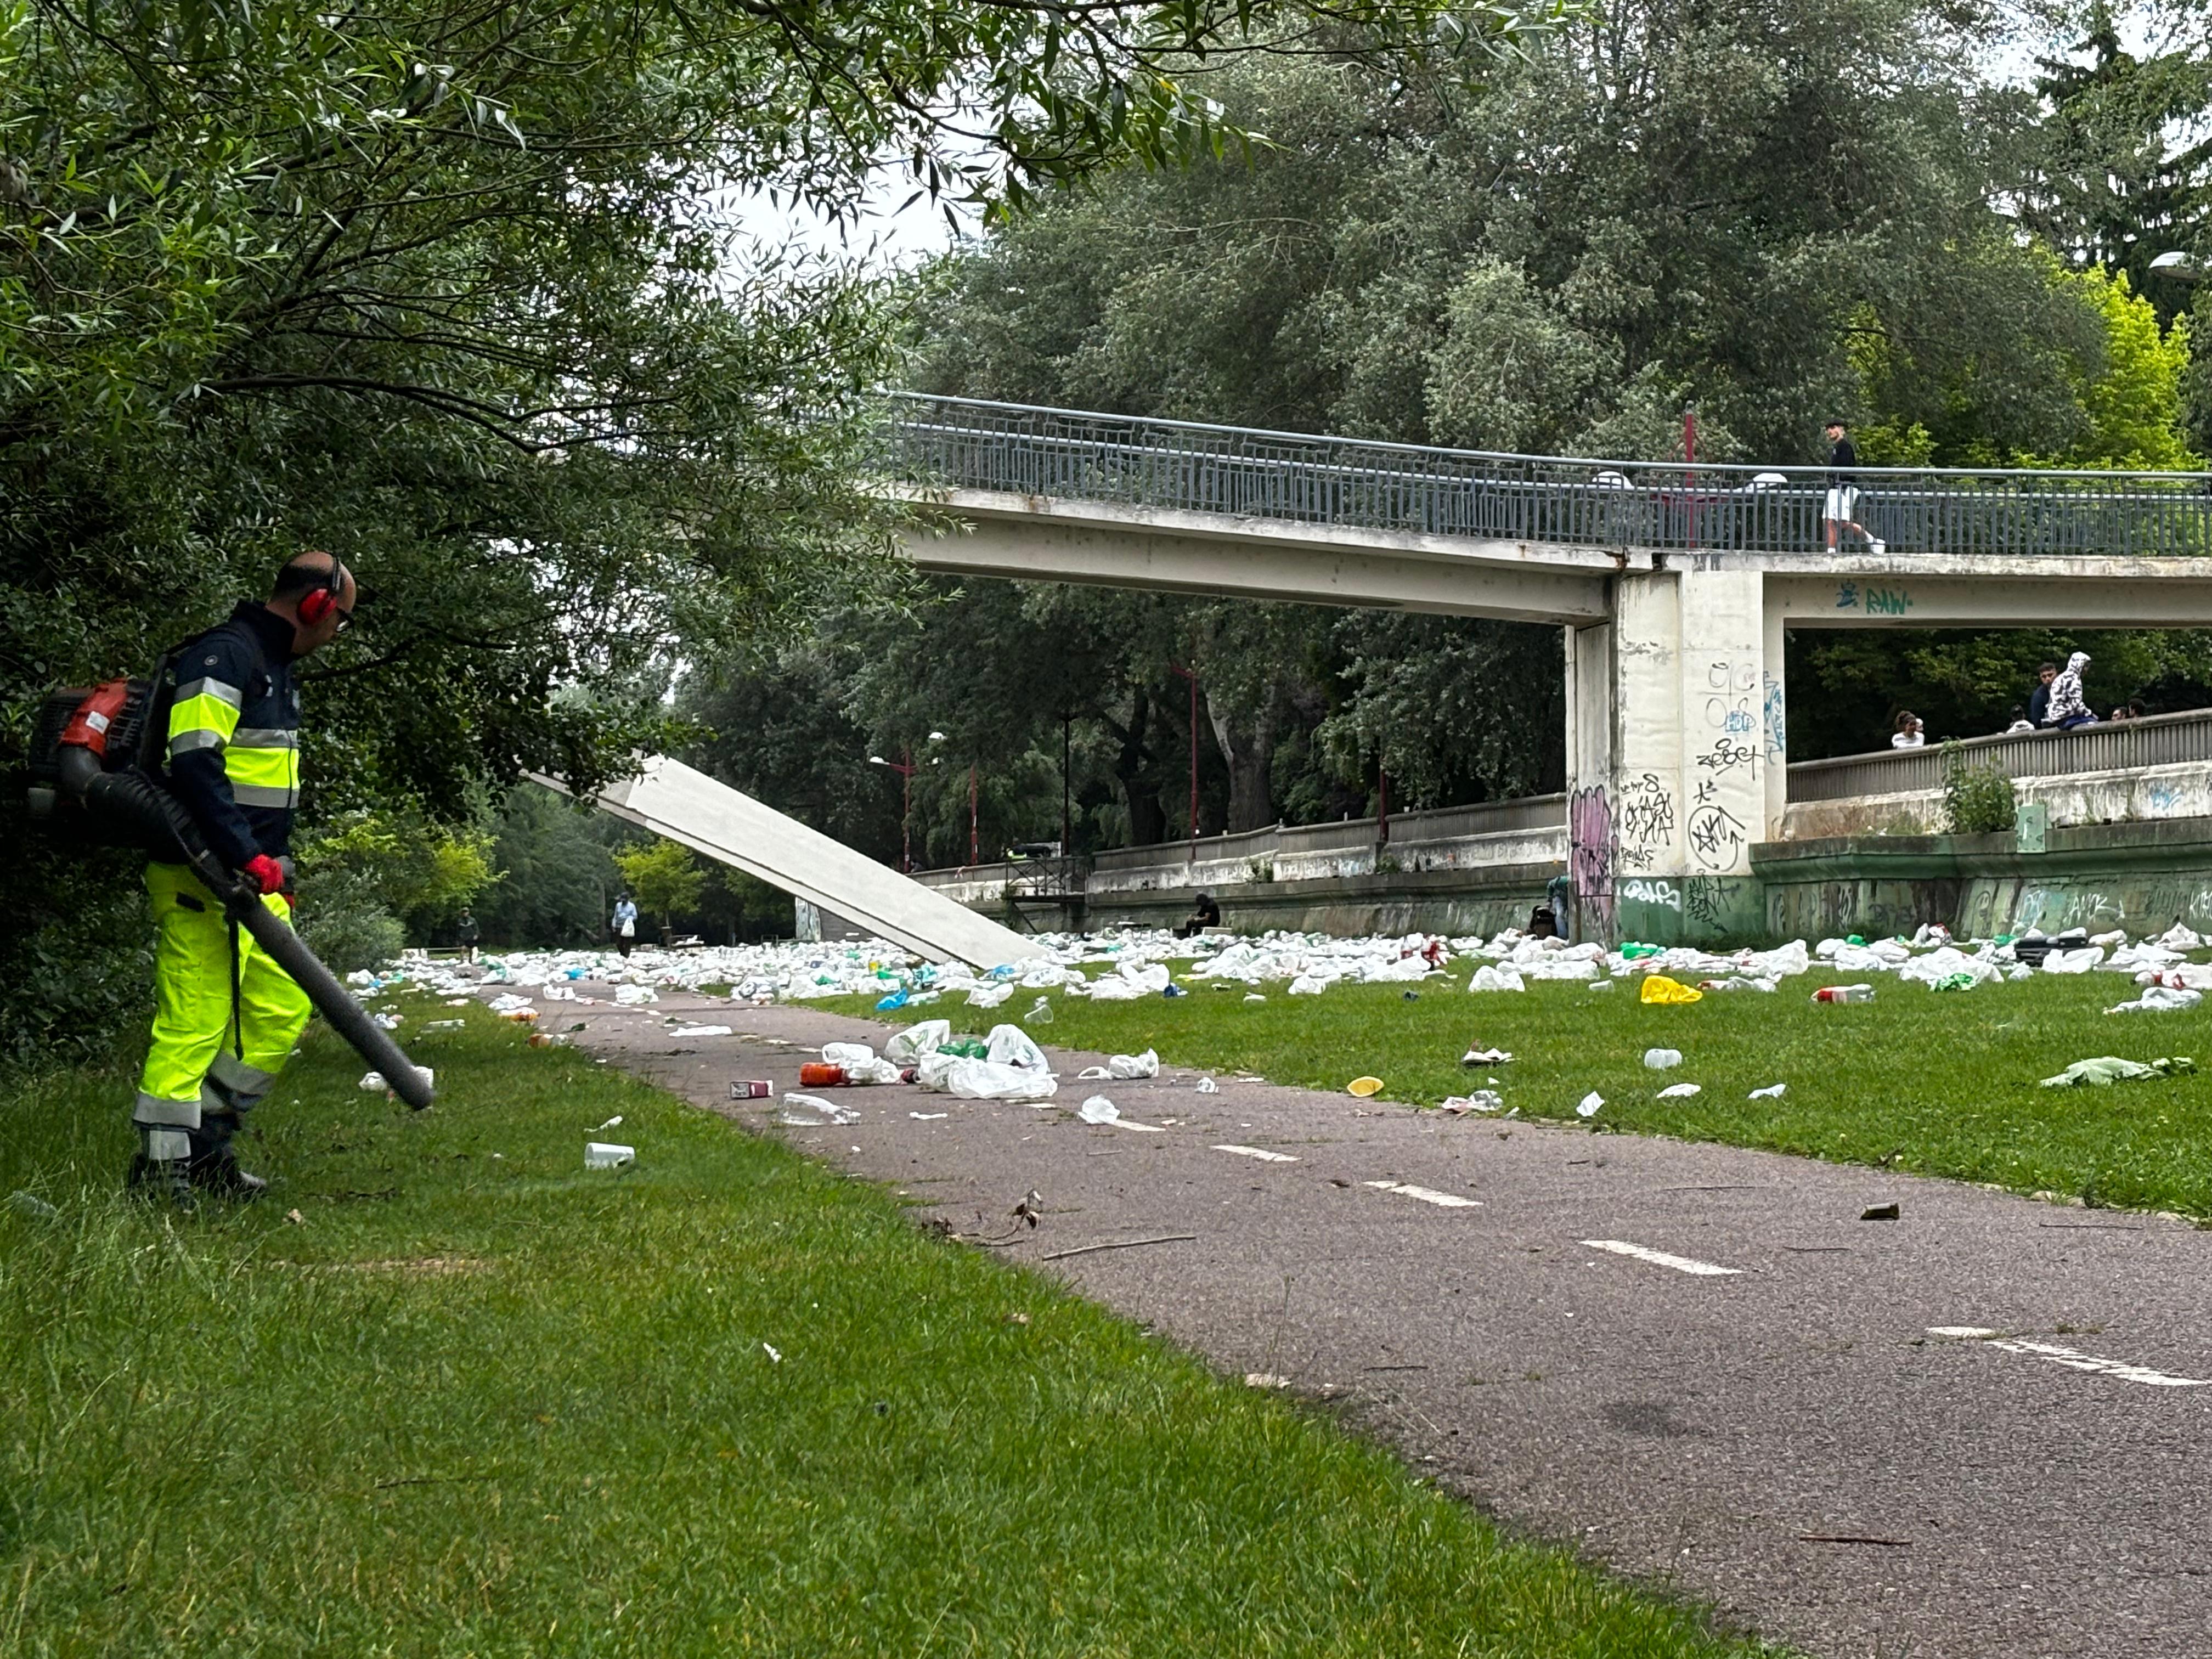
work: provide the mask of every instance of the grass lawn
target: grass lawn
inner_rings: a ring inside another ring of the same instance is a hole
[[[1525,1116],[1573,1119],[1576,1104],[1592,1089],[1606,1098],[1596,1127],[1778,1150],[2081,1197],[2094,1205],[2164,1210],[2212,1219],[2212,1001],[2185,1012],[2106,1016],[2101,1010],[2138,994],[2126,975],[2047,975],[1948,994],[1875,975],[1876,1000],[1850,1006],[1813,1004],[1820,971],[1785,981],[1777,994],[1725,993],[1683,1007],[1642,1005],[1634,980],[1596,994],[1577,983],[1532,982],[1524,994],[1465,992],[1473,964],[1457,964],[1407,1002],[1401,986],[1338,984],[1317,997],[1290,997],[1283,982],[1262,986],[1265,1003],[1245,1003],[1244,991],[1194,987],[1188,997],[1102,1003],[1054,994],[1054,1024],[1030,1028],[1040,1040],[1116,1053],[1154,1048],[1172,1065],[1251,1072],[1282,1084],[1336,1090],[1363,1073],[1382,1078],[1385,1098],[1429,1105],[1496,1079],[1507,1106]],[[2137,1060],[2189,1054],[2206,1067],[2202,1075],[2097,1089],[2041,1090],[2037,1084],[2076,1059],[2109,1054]],[[957,993],[925,1007],[877,1016],[865,998],[836,999],[821,1006],[901,1023],[941,1013],[966,1030],[1021,1016],[1037,994],[1020,991],[998,1011],[969,1010]],[[1503,1048],[1517,1056],[1510,1065],[1469,1073],[1457,1060],[1473,1046]],[[1650,1046],[1680,1049],[1685,1064],[1666,1073],[1645,1070],[1641,1057]],[[1660,1088],[1686,1080],[1704,1091],[1688,1099],[1656,1100]],[[1749,1091],[1782,1081],[1789,1089],[1780,1100],[1747,1100]]]
[[[116,1194],[129,1147],[127,1074],[68,1073],[0,1090],[0,1195],[24,1188],[58,1211],[0,1196],[0,1650],[11,1655],[1462,1655],[1669,1659],[1761,1650],[1711,1635],[1692,1615],[1594,1574],[1559,1552],[1517,1543],[1304,1407],[1220,1379],[1167,1345],[1026,1273],[908,1226],[893,1194],[848,1181],[566,1050],[537,1051],[473,1006],[466,1031],[415,1042],[439,1073],[441,1104],[423,1117],[353,1087],[361,1064],[320,1034],[265,1109],[248,1161],[285,1182],[260,1205],[175,1223]],[[1279,1045],[1306,1018],[1334,1030],[1311,1065],[1390,1019],[1449,1047],[1473,1011],[1395,995],[1270,1007]],[[1178,1052],[1225,1050],[1261,1031],[1237,1007],[1067,1008],[1056,1037],[1144,1029]],[[631,1172],[586,1174],[582,1143],[613,1114],[641,1157]],[[411,997],[407,1030],[451,1012]]]

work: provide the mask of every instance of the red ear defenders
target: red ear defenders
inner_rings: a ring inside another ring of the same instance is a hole
[[[333,555],[329,570],[325,573],[319,585],[303,594],[299,601],[298,612],[301,621],[310,627],[326,620],[336,610],[346,573],[342,562]]]

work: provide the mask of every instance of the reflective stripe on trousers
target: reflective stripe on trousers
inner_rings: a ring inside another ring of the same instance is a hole
[[[240,1031],[234,1033],[231,933],[220,901],[183,865],[149,863],[145,877],[157,927],[155,1019],[134,1115],[138,1124],[199,1127],[204,1083],[210,1075],[238,1094],[258,1094],[281,1073],[312,1011],[306,994],[242,928],[238,934]],[[262,902],[289,922],[290,905],[281,895],[268,895]]]

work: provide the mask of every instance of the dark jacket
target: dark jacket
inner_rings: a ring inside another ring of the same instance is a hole
[[[2027,718],[2033,725],[2040,727],[2047,724],[2051,687],[2045,684],[2039,684],[2032,692],[2027,706]]]
[[[257,602],[245,601],[222,623],[179,649],[171,659],[167,758],[170,785],[217,856],[230,868],[240,867],[257,854],[284,858],[299,795],[300,695],[293,674],[294,625]]]

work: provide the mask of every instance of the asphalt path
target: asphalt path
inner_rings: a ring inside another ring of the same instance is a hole
[[[859,1122],[819,1129],[779,1124],[780,1101],[732,1101],[732,1079],[767,1079],[781,1097],[824,1041],[884,1042],[885,1027],[796,1006],[757,1008],[665,991],[653,1006],[542,1003],[544,1023],[591,1053],[832,1164],[890,1185],[961,1237],[1013,1239],[993,1253],[1042,1271],[1260,1385],[1321,1399],[1481,1510],[1626,1576],[1713,1607],[1724,1620],[1822,1656],[1928,1659],[2212,1656],[2212,1328],[2207,1325],[2212,1235],[2160,1217],[2064,1207],[1950,1182],[1734,1149],[1435,1112],[1217,1075],[1218,1094],[1174,1066],[1146,1082],[1078,1082],[1103,1055],[1051,1048],[1061,1088],[1048,1106],[964,1102],[902,1086],[835,1091]],[[1075,1108],[1094,1092],[1158,1133],[1081,1122]],[[674,1039],[671,1020],[731,1024],[732,1036]],[[1041,1225],[1017,1229],[1011,1212],[1032,1190],[1042,1197]],[[1895,1203],[1898,1220],[1861,1219]]]

